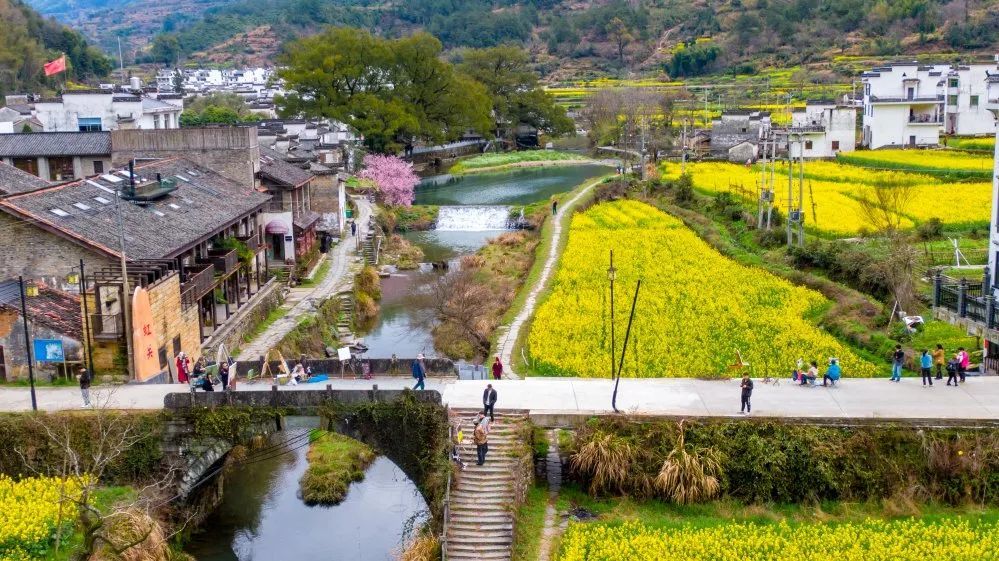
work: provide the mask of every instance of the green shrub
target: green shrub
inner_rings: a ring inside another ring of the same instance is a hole
[[[311,442],[307,457],[309,466],[299,482],[303,501],[309,505],[334,505],[340,503],[346,496],[350,483],[363,480],[366,468],[377,458],[374,450],[362,443],[340,434],[316,430],[310,436]]]

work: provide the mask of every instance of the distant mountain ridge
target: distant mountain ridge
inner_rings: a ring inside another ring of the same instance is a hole
[[[672,76],[789,67],[853,55],[887,57],[933,53],[989,54],[999,49],[999,0],[587,0],[177,0],[170,2],[147,0],[29,0],[47,13],[56,14],[108,47],[118,33],[125,34],[137,59],[168,63],[190,61],[218,64],[268,60],[281,43],[291,38],[315,32],[325,25],[346,25],[366,28],[391,37],[422,29],[437,35],[447,48],[479,47],[511,42],[528,46],[541,73],[554,79],[627,72],[666,72]]]

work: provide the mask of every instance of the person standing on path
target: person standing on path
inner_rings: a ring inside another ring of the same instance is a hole
[[[492,366],[492,373],[494,380],[499,380],[502,378],[503,370],[503,366],[500,359],[500,356],[497,355]]]
[[[477,465],[482,466],[485,462],[486,455],[488,450],[488,433],[484,421],[484,414],[480,413],[477,416],[473,433],[473,440],[476,445],[477,457]]]
[[[350,223],[351,237],[356,236],[356,232],[357,228],[356,221],[352,220]]]
[[[488,414],[490,421],[494,421],[494,409],[497,398],[497,393],[492,384],[488,384],[483,394],[483,406],[484,404],[483,416]]]
[[[942,345],[938,343],[935,349],[932,353],[932,357],[936,368],[936,380],[942,380],[942,371],[945,365],[945,352]]]
[[[892,373],[890,381],[896,382],[900,382],[902,372],[902,368],[905,356],[904,352],[902,349],[901,345],[896,345],[895,350],[892,356]]]
[[[419,359],[413,361],[411,365],[412,375],[417,381],[412,390],[424,390],[425,388],[424,384],[425,380],[425,372]]]
[[[921,361],[921,365],[922,383],[924,387],[928,385],[928,386],[932,387],[933,383],[932,374],[933,357],[927,349],[923,349],[920,359]]]
[[[87,408],[91,407],[89,391],[92,380],[92,376],[86,368],[80,368],[78,375],[79,384],[83,401],[82,408]]]
[[[965,382],[966,372],[970,363],[970,356],[963,347],[959,347],[956,358],[958,361],[958,372],[961,384]]]
[[[557,213],[558,199],[553,197],[552,202],[552,214],[554,217]]]
[[[175,362],[177,373],[177,378],[179,383],[183,383],[185,384],[189,382],[189,375],[190,361],[182,350],[176,357]]]
[[[741,408],[740,413],[747,414],[751,412],[751,396],[754,386],[752,381],[748,374],[744,374],[740,385],[741,389]]]

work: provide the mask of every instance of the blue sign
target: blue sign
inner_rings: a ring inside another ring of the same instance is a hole
[[[34,357],[37,362],[61,362],[65,361],[63,345],[62,340],[49,339],[33,339],[33,351]]]

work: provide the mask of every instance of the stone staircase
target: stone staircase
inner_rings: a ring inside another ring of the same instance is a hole
[[[460,455],[466,466],[452,483],[445,553],[447,561],[510,561],[513,536],[513,512],[515,504],[515,484],[516,470],[523,448],[518,431],[527,416],[515,413],[496,413],[489,435],[489,448],[484,466],[476,466],[476,449],[472,436],[475,410],[457,409],[465,439]]]

